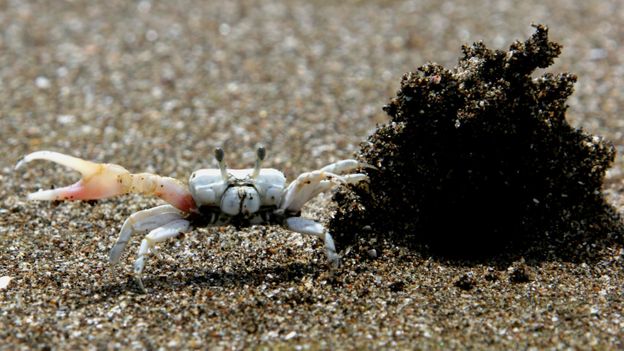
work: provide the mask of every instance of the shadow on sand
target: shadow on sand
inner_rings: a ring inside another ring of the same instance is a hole
[[[79,308],[89,305],[99,304],[116,299],[129,293],[140,295],[156,292],[161,293],[166,293],[190,286],[197,288],[218,287],[232,287],[257,286],[268,282],[275,283],[295,281],[305,276],[317,276],[327,269],[322,265],[309,265],[302,263],[296,262],[285,265],[275,265],[251,269],[244,267],[236,267],[231,271],[196,270],[192,269],[185,270],[174,275],[145,276],[143,280],[146,291],[142,291],[132,276],[125,283],[106,285],[102,288],[92,292],[93,299],[81,306],[72,303],[71,298],[66,302],[70,305]],[[79,300],[79,304],[85,301]]]

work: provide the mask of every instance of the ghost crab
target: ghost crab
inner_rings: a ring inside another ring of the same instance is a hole
[[[16,165],[16,169],[33,160],[47,160],[72,168],[82,174],[82,179],[70,186],[35,192],[28,195],[28,200],[93,200],[131,193],[157,196],[169,203],[134,213],[123,224],[117,241],[110,251],[109,260],[112,265],[118,263],[124,249],[133,233],[147,232],[140,245],[134,267],[134,273],[140,288],[144,289],[141,278],[147,255],[153,252],[156,244],[190,230],[191,226],[217,226],[230,224],[241,227],[257,224],[280,225],[292,231],[316,236],[323,240],[327,257],[333,266],[339,266],[340,260],[331,235],[323,225],[311,219],[301,217],[301,210],[304,204],[320,193],[329,190],[337,185],[357,183],[368,179],[364,173],[349,173],[361,168],[374,168],[369,165],[350,159],[335,162],[317,170],[301,174],[286,187],[286,177],[278,169],[260,167],[265,157],[265,148],[258,147],[254,169],[227,169],[224,159],[224,151],[220,148],[214,150],[219,169],[197,169],[190,177],[188,186],[176,179],[149,173],[132,174],[120,165],[96,163],[52,151],[38,151],[27,155]]]

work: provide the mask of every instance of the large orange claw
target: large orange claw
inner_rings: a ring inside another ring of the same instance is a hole
[[[82,174],[82,179],[72,185],[56,189],[42,190],[28,195],[28,200],[90,200],[106,198],[122,194],[135,193],[158,196],[177,208],[185,212],[195,211],[195,203],[187,187],[181,182],[173,178],[160,176],[149,173],[132,174],[121,166],[114,164],[106,164],[96,163],[52,151],[39,151],[27,155],[16,165],[16,169],[33,160],[48,160],[72,168]]]

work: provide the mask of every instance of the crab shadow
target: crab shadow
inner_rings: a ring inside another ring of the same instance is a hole
[[[142,280],[147,291],[142,291],[133,277],[129,277],[125,282],[121,283],[106,285],[99,289],[93,291],[94,298],[85,303],[80,299],[73,305],[79,308],[89,305],[99,304],[116,299],[123,295],[133,294],[138,295],[148,295],[154,292],[167,293],[190,287],[197,289],[213,287],[236,288],[242,288],[246,286],[257,286],[267,283],[275,284],[296,281],[306,276],[317,276],[327,269],[322,265],[309,265],[297,262],[284,265],[274,265],[257,268],[235,267],[230,271],[220,270],[201,270],[187,269],[172,275],[147,276]],[[67,302],[71,304],[72,300]]]

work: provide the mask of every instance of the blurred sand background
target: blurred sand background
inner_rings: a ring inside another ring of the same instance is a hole
[[[231,1],[227,2],[73,1],[0,1],[0,271],[0,275],[13,278],[0,292],[0,349],[95,348],[245,348],[262,345],[272,349],[453,348],[575,348],[620,349],[624,347],[624,259],[621,245],[607,249],[597,262],[514,262],[507,267],[494,262],[457,264],[386,245],[376,260],[357,253],[346,257],[343,269],[329,273],[320,241],[271,227],[199,229],[162,245],[145,269],[146,294],[139,293],[130,272],[139,239],[131,243],[120,267],[108,269],[107,254],[125,217],[161,202],[132,195],[90,204],[77,202],[56,204],[25,202],[26,192],[72,183],[78,175],[44,161],[15,173],[13,166],[25,153],[46,148],[97,161],[118,163],[133,171],[148,171],[185,180],[195,168],[213,167],[212,149],[223,146],[229,167],[247,167],[253,163],[255,145],[264,144],[268,149],[267,166],[282,169],[288,178],[350,156],[378,124],[388,120],[381,108],[397,91],[402,74],[432,60],[448,67],[455,66],[463,45],[482,40],[490,47],[505,49],[515,40],[525,40],[532,33],[531,22],[549,25],[551,39],[564,45],[563,54],[548,71],[574,73],[579,77],[567,117],[572,124],[611,140],[619,152],[614,166],[607,175],[605,190],[616,209],[624,210],[624,118],[624,62],[624,4],[620,1],[340,1]],[[303,214],[325,221],[331,216],[329,193],[310,203]],[[471,290],[460,289],[455,282],[468,275],[476,284]],[[528,271],[529,282],[512,279],[518,266]]]

